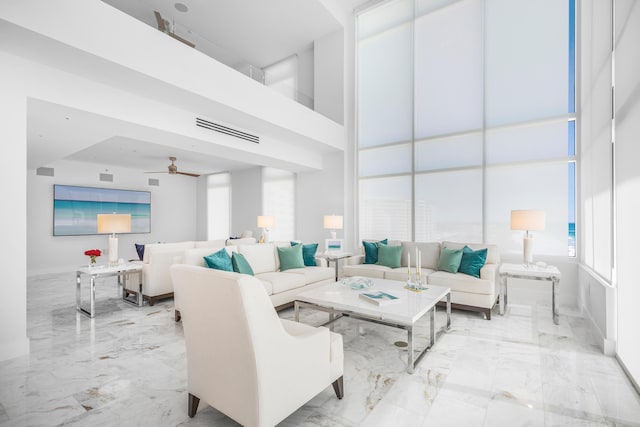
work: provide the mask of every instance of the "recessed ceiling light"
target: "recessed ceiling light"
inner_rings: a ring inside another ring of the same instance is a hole
[[[183,13],[188,11],[188,7],[185,4],[181,3],[175,3],[174,5],[175,9],[179,11],[179,12],[183,12]]]

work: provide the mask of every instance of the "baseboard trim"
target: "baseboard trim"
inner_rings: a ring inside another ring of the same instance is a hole
[[[640,387],[639,385],[632,376],[624,363],[619,357],[616,353],[615,357],[633,386],[638,394],[640,394]]]
[[[581,303],[581,311],[584,317],[588,320],[590,325],[590,329],[592,336],[603,353],[608,356],[616,356],[616,341],[611,339],[607,339],[604,335],[591,315],[590,311],[586,309],[584,303]]]
[[[0,348],[0,362],[22,356],[30,354],[30,341],[28,337],[23,338],[14,340],[3,344]]]

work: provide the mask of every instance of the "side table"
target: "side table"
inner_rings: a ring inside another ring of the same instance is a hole
[[[130,262],[114,266],[100,265],[92,267],[80,267],[76,272],[76,310],[81,313],[93,319],[95,316],[95,281],[97,277],[102,277],[117,276],[118,280],[118,284],[123,290],[129,274],[136,273],[139,275],[140,283],[139,287],[140,291],[137,295],[137,301],[135,303],[124,298],[124,292],[122,293],[123,297],[123,301],[140,306],[143,304],[141,288],[142,277],[142,264]],[[81,274],[90,276],[90,309],[87,310],[81,307]]]
[[[557,295],[561,274],[557,267],[553,266],[539,267],[534,265],[526,266],[523,264],[516,264],[502,263],[499,270],[500,282],[499,311],[500,315],[504,315],[505,308],[507,303],[508,283],[508,278],[515,278],[531,280],[548,281],[552,283],[552,305],[553,321],[557,326],[559,322],[558,297]]]
[[[324,258],[328,261],[329,267],[331,262],[335,262],[335,280],[337,283],[338,279],[338,276],[339,260],[342,259],[352,256],[352,253],[344,252],[339,252],[333,253],[329,252],[321,255],[320,257]]]

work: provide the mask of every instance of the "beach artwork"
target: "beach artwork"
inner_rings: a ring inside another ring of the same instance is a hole
[[[131,233],[150,233],[151,229],[150,213],[151,215],[151,192],[128,190],[60,185],[54,185],[53,228],[53,236],[87,235],[97,234],[97,214],[107,214],[114,213],[131,215]]]

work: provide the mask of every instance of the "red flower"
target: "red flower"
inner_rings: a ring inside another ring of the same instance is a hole
[[[97,256],[101,256],[101,251],[98,249],[92,249],[84,252],[84,256],[85,255],[92,257]]]

